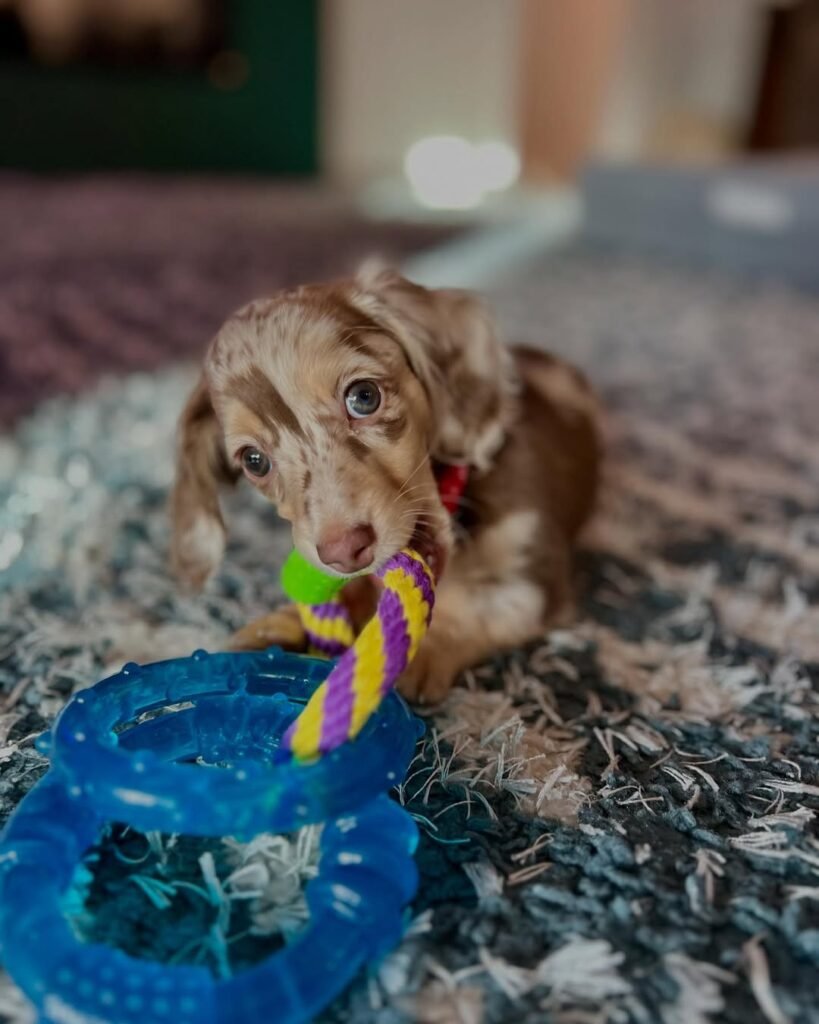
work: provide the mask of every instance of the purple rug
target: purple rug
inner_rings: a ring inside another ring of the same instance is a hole
[[[47,396],[85,390],[103,374],[154,369],[169,361],[197,356],[226,315],[244,301],[288,285],[350,272],[362,258],[376,254],[395,261],[452,235],[452,228],[366,222],[347,206],[309,186],[230,180],[223,181],[113,177],[58,181],[10,176],[0,178],[0,219],[6,237],[0,255],[0,425],[6,425]]]

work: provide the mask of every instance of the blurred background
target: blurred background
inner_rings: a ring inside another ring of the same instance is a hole
[[[81,387],[101,369],[151,368],[168,354],[194,355],[226,311],[261,290],[344,271],[372,251],[404,263],[421,280],[483,286],[537,253],[584,233],[599,242],[790,275],[804,285],[819,284],[816,150],[819,137],[819,0],[345,0],[0,0],[0,215],[3,221],[0,420],[8,421],[44,394]],[[132,326],[131,337],[101,356],[87,338],[104,330],[99,292]],[[45,277],[55,285],[49,321],[34,297],[28,309],[23,297]],[[157,297],[162,290],[172,296],[167,309]],[[83,306],[95,290],[97,306]]]
[[[721,0],[597,0],[442,0],[276,0],[0,0],[0,85],[4,129],[0,155],[3,166],[48,171],[91,171],[103,168],[235,172],[280,176],[313,175],[359,184],[406,172],[421,202],[462,207],[479,203],[478,184],[448,198],[446,179],[434,190],[424,179],[437,159],[440,178],[474,161],[487,192],[512,185],[518,174],[529,182],[571,180],[591,158],[622,161],[723,159],[747,153],[808,149],[819,142],[819,5],[813,0]],[[480,150],[453,149],[452,137]]]
[[[365,257],[381,254],[421,284],[475,286],[487,295],[505,337],[567,357],[590,376],[604,407],[607,468],[597,522],[578,563],[578,632],[567,626],[532,658],[512,653],[437,721],[452,752],[444,772],[437,737],[419,820],[440,834],[420,846],[423,899],[409,945],[325,1021],[537,1020],[816,1021],[817,907],[819,564],[819,0],[0,0],[0,823],[44,769],[33,742],[72,692],[123,664],[223,648],[229,636],[281,600],[275,565],[291,544],[269,505],[247,487],[225,497],[228,557],[203,596],[186,595],[170,577],[167,504],[178,419],[213,333],[240,304],[283,287],[348,273]],[[67,894],[78,932],[143,957],[225,965],[295,915],[276,911],[283,892],[278,846],[270,846],[269,888],[230,921],[207,900],[175,900],[153,845],[149,862],[112,847],[74,880],[98,879],[89,901]],[[516,1018],[509,990],[529,990],[548,963],[567,965],[568,984],[536,987]],[[20,997],[0,969],[0,1023],[32,1024]],[[189,893],[202,884],[200,846],[181,854]],[[524,819],[530,792],[540,814],[564,817],[552,836]],[[468,767],[469,789],[449,789],[455,753]],[[572,817],[582,801],[581,835],[571,840]],[[525,880],[540,879],[528,913]],[[425,806],[437,773],[444,789]],[[532,970],[539,942],[550,957]],[[492,803],[473,785],[483,775]],[[590,981],[576,965],[590,956]]]

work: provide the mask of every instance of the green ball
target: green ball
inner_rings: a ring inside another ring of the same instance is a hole
[[[330,601],[342,588],[346,581],[342,578],[330,575],[316,568],[294,549],[286,559],[282,568],[280,578],[282,587],[287,597],[298,604],[320,604]]]

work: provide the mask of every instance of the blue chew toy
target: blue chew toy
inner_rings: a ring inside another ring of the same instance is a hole
[[[412,858],[418,834],[410,815],[385,795],[403,777],[412,758],[420,726],[397,695],[390,693],[351,744],[345,744],[310,763],[276,763],[282,737],[327,675],[327,662],[272,650],[261,654],[205,654],[141,667],[133,665],[72,698],[39,748],[50,755],[52,766],[15,811],[0,842],[0,951],[6,968],[36,1007],[43,1024],[89,1021],[119,1024],[236,1024],[269,1020],[290,1024],[309,1020],[341,991],[366,961],[384,954],[401,937],[403,909],[416,892],[419,877]],[[118,949],[78,939],[62,912],[62,899],[84,854],[108,821],[124,822],[138,829],[247,839],[263,831],[286,832],[322,820],[319,873],[305,889],[311,919],[294,942],[265,961],[230,978],[218,981],[205,967],[168,965],[133,958]]]

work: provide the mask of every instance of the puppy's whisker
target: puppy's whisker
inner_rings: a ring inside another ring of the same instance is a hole
[[[435,521],[430,517],[425,515],[423,509],[406,510],[400,514],[398,518],[400,522],[410,521],[424,524],[425,525],[432,525]]]
[[[421,458],[416,466],[409,475],[405,483],[409,482],[412,478],[425,463],[430,459],[431,453],[428,449],[423,454]]]
[[[423,487],[424,483],[418,483],[411,487],[410,482],[416,474],[426,463],[430,456],[426,456],[423,462],[420,462],[413,471],[403,482],[394,499],[395,503],[408,494],[412,494],[416,487]]]
[[[399,500],[403,495],[407,486],[416,474],[429,460],[430,456],[430,452],[426,451],[419,462],[406,479],[401,488],[396,496],[395,501]]]
[[[409,518],[409,517],[420,520],[424,520],[430,522],[434,522],[434,518],[430,513],[426,506],[418,506],[420,507],[404,510],[401,514],[401,518]]]
[[[394,500],[396,500],[400,497],[406,497],[409,495],[425,490],[426,485],[422,483],[417,483],[402,491]]]
[[[425,494],[427,488],[421,483],[414,487],[410,487],[401,497],[403,499],[411,499],[415,498],[417,500],[419,496]],[[390,508],[397,504],[397,498],[391,503]]]

